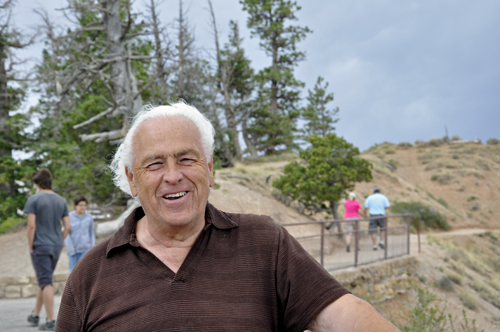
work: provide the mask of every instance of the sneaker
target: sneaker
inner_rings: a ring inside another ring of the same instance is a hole
[[[55,325],[56,321],[54,320],[51,321],[47,320],[46,323],[39,326],[38,330],[47,331],[54,331],[55,329]]]
[[[378,249],[377,245],[376,247],[375,245],[373,248],[374,251],[377,251]]]
[[[27,319],[27,322],[31,324],[33,326],[38,326],[39,324],[39,317],[37,314],[36,316],[32,314],[30,314]]]
[[[384,243],[380,242],[379,245],[381,249],[384,249],[385,248]]]
[[[350,247],[348,244],[346,250],[348,252],[350,252]]]

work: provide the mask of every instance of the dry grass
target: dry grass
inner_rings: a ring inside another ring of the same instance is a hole
[[[473,297],[468,293],[464,291],[463,291],[459,293],[459,298],[465,307],[471,310],[476,310],[477,308],[476,302],[475,301]]]

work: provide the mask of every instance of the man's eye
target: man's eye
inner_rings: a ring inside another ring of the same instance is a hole
[[[149,164],[147,167],[148,170],[157,170],[161,168],[162,167],[162,163],[158,162],[157,163]]]
[[[183,164],[190,164],[194,162],[194,160],[190,158],[181,158],[180,162]]]

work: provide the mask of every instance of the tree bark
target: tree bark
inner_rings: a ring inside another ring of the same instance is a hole
[[[338,202],[330,201],[330,206],[333,217],[336,220],[340,220],[340,218],[338,214]],[[339,233],[339,237],[342,238],[342,232],[343,234],[341,223],[339,222],[340,223],[336,223],[338,232]]]
[[[250,136],[247,129],[247,120],[246,118],[242,120],[242,131],[243,137],[247,147],[248,151],[250,154],[250,159],[254,159],[254,160],[258,159],[258,156],[257,151],[255,147],[250,138]]]
[[[182,0],[179,0],[179,32],[178,36],[179,40],[178,51],[178,73],[177,90],[177,94],[178,98],[185,98],[184,94],[185,90],[184,77],[184,66],[186,58],[185,54],[184,35],[184,22],[182,6],[183,2]]]
[[[137,83],[131,67],[130,50],[128,50],[127,43],[122,32],[122,23],[120,19],[120,0],[101,0],[102,5],[107,9],[104,13],[104,29],[106,37],[108,55],[115,56],[114,61],[110,62],[111,78],[116,106],[124,106],[122,132],[126,133],[130,126],[130,121],[133,117],[142,107],[142,99],[138,91]]]
[[[163,104],[168,100],[168,96],[167,79],[168,75],[164,65],[164,55],[163,51],[161,34],[161,30],[159,26],[159,22],[157,17],[156,6],[156,0],[151,0],[151,4],[150,8],[153,28],[153,34],[155,42],[156,73],[158,84],[159,91],[161,98]]]

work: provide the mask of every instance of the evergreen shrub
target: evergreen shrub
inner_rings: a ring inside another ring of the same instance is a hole
[[[391,207],[391,212],[398,214],[407,213],[412,214],[415,219],[421,227],[423,226],[427,228],[435,228],[439,229],[448,230],[451,228],[447,221],[445,217],[435,210],[426,206],[419,202],[413,202],[398,202],[394,203]]]

